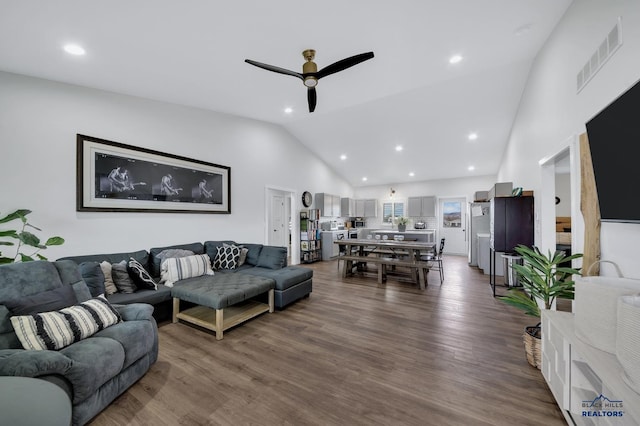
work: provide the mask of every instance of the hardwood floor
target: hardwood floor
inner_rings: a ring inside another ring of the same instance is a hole
[[[222,341],[216,341],[214,335],[185,324],[160,324],[160,359],[143,378],[92,421],[92,425],[522,425],[562,425],[566,424],[539,370],[529,366],[525,358],[522,337],[523,326],[535,323],[534,319],[492,297],[487,276],[468,266],[466,257],[444,256],[445,280],[441,287],[435,271],[427,275],[430,283],[423,292],[415,285],[392,278],[384,285],[378,285],[375,276],[341,278],[335,261],[314,263],[313,291],[311,296],[272,314],[267,313],[226,332]]]

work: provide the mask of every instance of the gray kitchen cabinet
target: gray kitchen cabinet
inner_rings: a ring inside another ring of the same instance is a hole
[[[341,216],[346,217],[353,217],[358,216],[356,213],[356,200],[352,198],[345,197],[340,199],[341,211]]]
[[[365,199],[364,202],[364,212],[363,217],[377,217],[377,200],[375,199]]]
[[[321,216],[328,217],[337,217],[341,216],[341,201],[340,196],[330,194],[326,193],[315,193],[315,207],[320,210]]]
[[[355,199],[355,217],[377,217],[377,199]]]
[[[436,196],[421,196],[419,197],[408,197],[408,205],[407,216],[412,217],[436,217]]]

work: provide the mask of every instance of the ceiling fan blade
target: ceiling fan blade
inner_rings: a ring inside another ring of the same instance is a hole
[[[261,63],[253,60],[245,59],[245,62],[260,68],[274,72],[282,74],[294,76],[299,78],[303,80],[304,78],[302,74],[297,72],[267,64]]]
[[[327,66],[320,70],[316,74],[316,78],[319,79],[324,77],[346,69],[362,62],[370,59],[374,57],[374,52],[367,52],[344,59]]]
[[[308,99],[309,111],[310,113],[314,112],[316,105],[317,98],[316,91],[315,87],[309,87],[308,90]]]

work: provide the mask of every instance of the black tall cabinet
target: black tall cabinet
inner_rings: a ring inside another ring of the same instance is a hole
[[[524,245],[530,247],[534,245],[534,196],[522,196],[520,197],[495,197],[491,199],[490,210],[490,275],[490,282],[494,296],[496,295],[495,286],[495,270],[496,252],[512,253],[518,245]]]
[[[530,196],[523,196],[521,197],[495,197],[491,201],[490,244],[492,249],[497,252],[513,252],[516,246],[520,244],[531,247],[534,243],[534,197]]]

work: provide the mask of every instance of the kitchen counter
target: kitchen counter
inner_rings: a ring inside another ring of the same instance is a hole
[[[396,235],[401,235],[408,239],[408,238],[417,240],[415,241],[435,242],[436,230],[434,229],[408,229],[403,232],[397,230],[383,229],[371,230],[371,234],[387,235],[391,239]]]
[[[420,234],[424,234],[435,233],[435,229],[411,229],[407,228],[406,231],[402,232],[398,231],[399,230],[379,229],[373,230],[370,232],[374,233],[378,233],[382,234],[386,233],[401,234],[411,234],[415,233]]]

